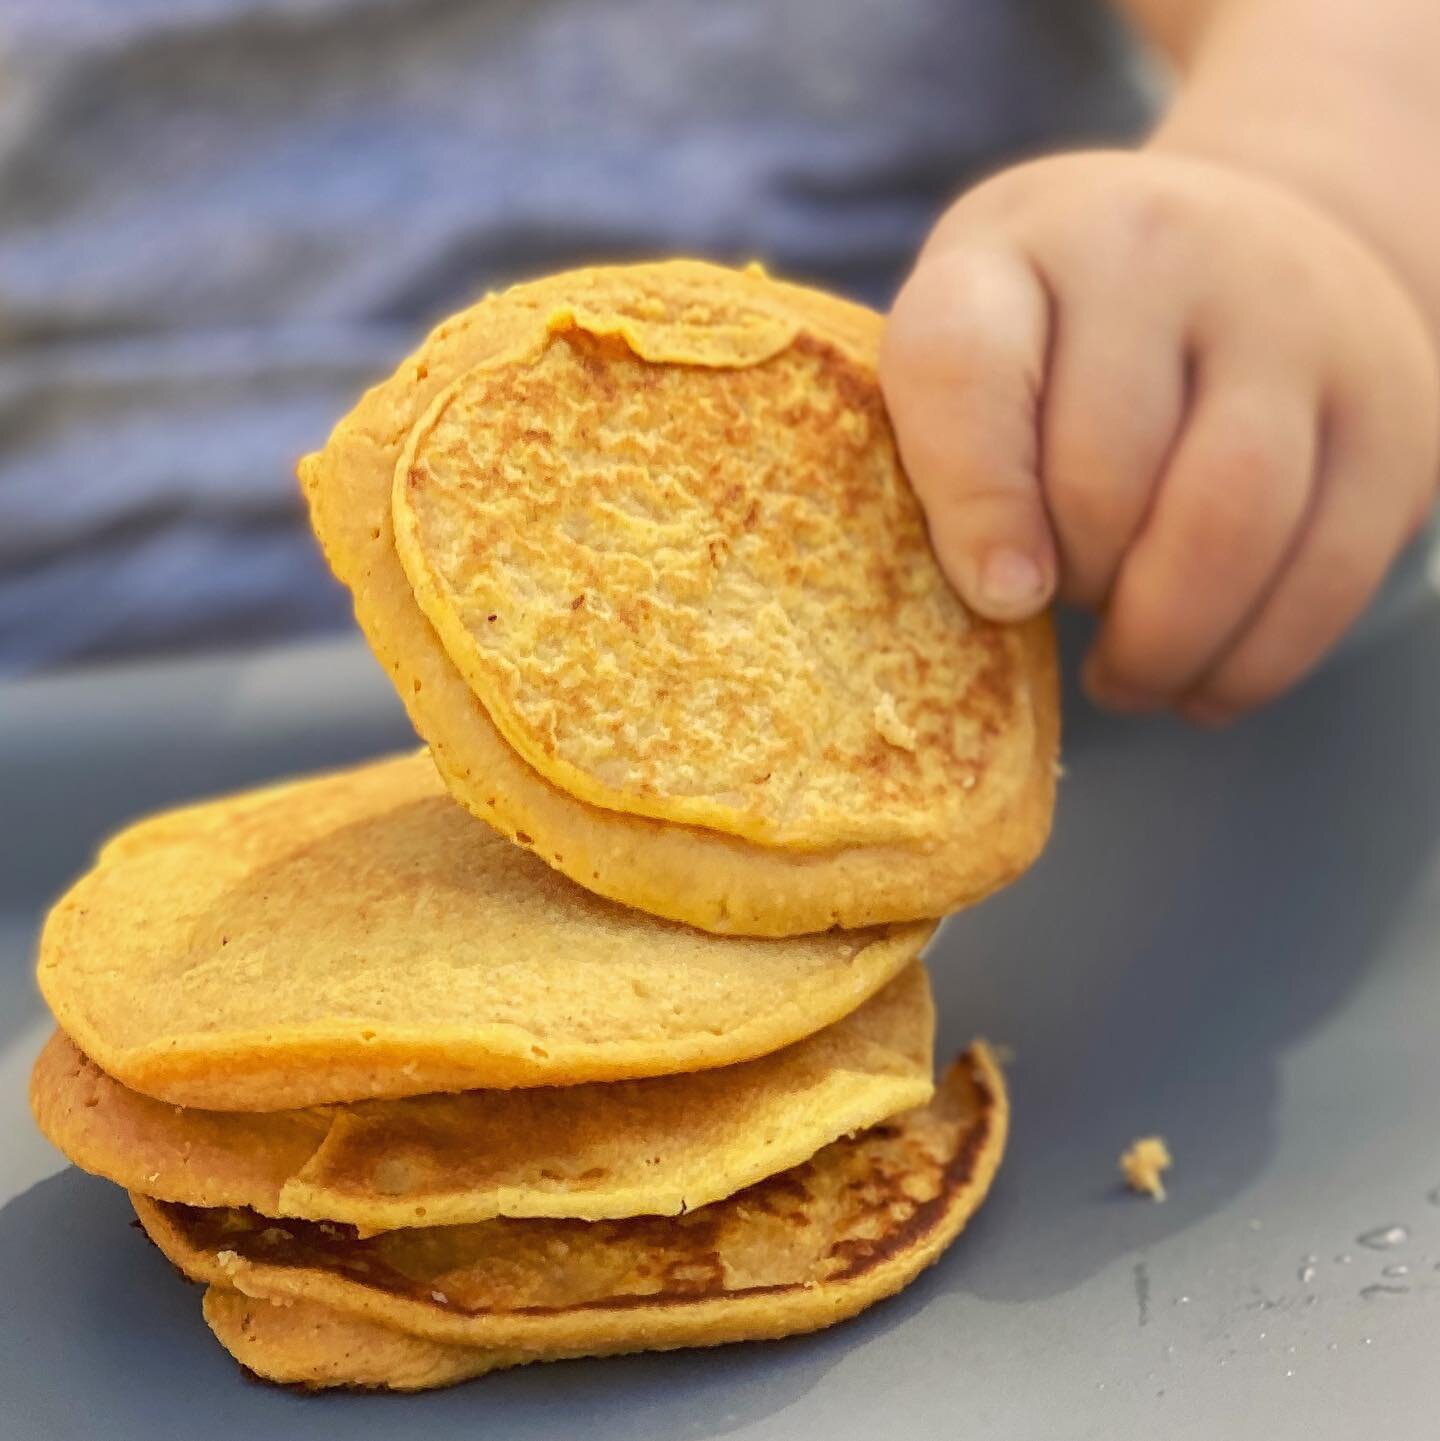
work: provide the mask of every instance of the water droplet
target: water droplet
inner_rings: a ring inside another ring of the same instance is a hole
[[[1363,1338],[1363,1344],[1370,1347],[1373,1343],[1373,1338],[1366,1336],[1368,1337]]]
[[[1295,1354],[1297,1351],[1297,1346],[1293,1344],[1286,1348],[1287,1354]]]
[[[1327,1345],[1327,1351],[1333,1352],[1338,1350],[1338,1343],[1332,1340]]]
[[[1362,1288],[1359,1293],[1362,1299],[1369,1300],[1376,1300],[1384,1297],[1408,1294],[1409,1288],[1405,1286],[1380,1283],[1373,1283]]]
[[[1353,1258],[1349,1253],[1342,1253],[1335,1258],[1338,1264],[1347,1265],[1352,1264]]]
[[[1263,1341],[1267,1336],[1267,1332],[1262,1330],[1259,1334],[1259,1339]]]
[[[1189,1295],[1182,1295],[1177,1298],[1175,1305],[1182,1305],[1189,1304],[1191,1299]]]
[[[1381,1274],[1386,1277],[1394,1278],[1407,1276],[1410,1271],[1409,1266],[1402,1263],[1397,1263],[1383,1268]]]
[[[1377,1227],[1362,1233],[1356,1238],[1357,1243],[1372,1249],[1381,1250],[1392,1249],[1409,1241],[1410,1233],[1406,1225],[1394,1224],[1387,1226]]]
[[[1101,1382],[1097,1382],[1097,1390],[1102,1391],[1105,1389],[1105,1384],[1102,1380]]]
[[[1293,1369],[1287,1369],[1284,1374],[1287,1379],[1293,1377],[1295,1373]]]
[[[1298,1273],[1298,1278],[1302,1284],[1308,1285],[1315,1280],[1317,1273],[1317,1268],[1312,1262],[1308,1261],[1302,1265]]]
[[[1167,1344],[1164,1353],[1167,1357],[1174,1354],[1175,1348],[1173,1344]]]

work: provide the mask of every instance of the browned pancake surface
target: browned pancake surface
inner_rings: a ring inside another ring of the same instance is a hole
[[[951,1068],[930,1104],[827,1148],[807,1163],[686,1216],[598,1222],[499,1220],[473,1225],[391,1232],[363,1240],[343,1226],[276,1221],[242,1210],[189,1208],[135,1197],[140,1219],[167,1255],[193,1277],[259,1298],[302,1300],[433,1340],[482,1347],[571,1350],[611,1348],[640,1341],[651,1346],[696,1345],[785,1334],[831,1323],[896,1290],[939,1254],[983,1198],[1003,1147],[1007,1113],[1000,1076],[986,1050],[978,1044]]]

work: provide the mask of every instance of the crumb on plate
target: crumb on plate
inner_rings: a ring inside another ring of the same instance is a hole
[[[1161,1174],[1172,1166],[1172,1158],[1164,1138],[1159,1136],[1148,1136],[1137,1139],[1120,1157],[1119,1166],[1129,1187],[1137,1193],[1150,1195],[1157,1202],[1167,1198]]]

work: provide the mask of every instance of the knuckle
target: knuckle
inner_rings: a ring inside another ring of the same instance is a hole
[[[942,277],[929,273],[912,278],[899,293],[881,335],[879,371],[883,386],[920,378],[933,383],[962,384],[983,376],[983,335],[967,316],[962,267],[950,267],[951,276]],[[941,280],[955,280],[941,289]]]
[[[1127,188],[1111,211],[1111,223],[1115,228],[1115,238],[1122,243],[1129,254],[1163,252],[1179,244],[1189,245],[1195,226],[1195,208],[1188,196],[1168,186],[1148,183]]]
[[[1128,288],[1141,284],[1178,283],[1194,274],[1203,227],[1198,225],[1196,208],[1186,195],[1149,180],[1112,189],[1105,206],[1087,224],[1073,227],[1059,242],[1063,251],[1074,259],[1083,272],[1102,276]]]
[[[1309,317],[1313,322],[1322,316],[1334,318],[1337,312],[1335,258],[1330,248],[1272,242],[1249,251],[1254,269],[1255,294],[1266,297],[1277,311],[1281,311],[1294,322]]]
[[[949,483],[919,492],[927,509],[940,509],[952,516],[978,520],[983,517],[988,523],[984,528],[1005,533],[1029,532],[1043,515],[1035,499],[1033,482],[1021,467],[1007,466],[981,469],[966,466]]]
[[[1046,468],[1045,489],[1051,510],[1063,530],[1078,537],[1093,539],[1110,535],[1127,526],[1129,508],[1113,480],[1107,476],[1102,465],[1081,452],[1074,452],[1066,456],[1057,458]]]
[[[1031,528],[1043,514],[1034,473],[1033,438],[1019,410],[997,409],[996,414],[957,433],[926,424],[923,412],[912,414],[909,425],[897,416],[895,431],[907,477],[923,507],[933,518],[939,514],[954,519],[982,508],[993,511],[1004,505]]]
[[[918,293],[918,281],[913,277],[900,289],[882,330],[878,366],[882,384],[909,376],[912,372],[925,370],[943,336],[926,316],[922,298]]]
[[[1182,541],[1190,567],[1203,573],[1223,569],[1251,544],[1257,532],[1256,513],[1251,492],[1244,486],[1217,484],[1207,487],[1199,502],[1191,507]]]
[[[1293,486],[1297,468],[1285,450],[1264,434],[1235,432],[1206,461],[1186,516],[1185,532],[1187,548],[1198,565],[1220,565],[1260,541],[1271,539],[1283,521],[1295,510],[1298,498]]]
[[[1232,420],[1225,435],[1216,445],[1209,460],[1210,481],[1217,490],[1244,492],[1250,499],[1264,496],[1284,475],[1291,459],[1288,444],[1262,422]]]

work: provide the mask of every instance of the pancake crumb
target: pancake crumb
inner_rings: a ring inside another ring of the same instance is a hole
[[[1148,1136],[1137,1139],[1120,1157],[1119,1165],[1128,1186],[1138,1194],[1147,1194],[1159,1203],[1167,1198],[1161,1174],[1172,1166],[1172,1158],[1164,1138],[1159,1136]]]

